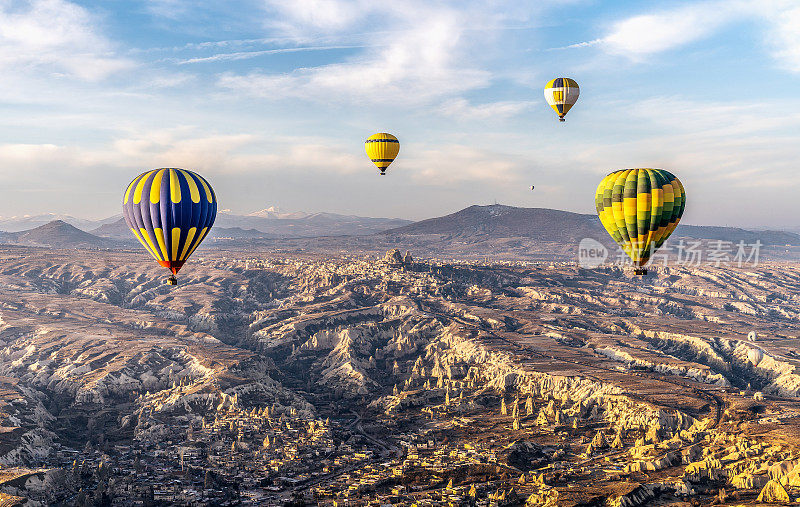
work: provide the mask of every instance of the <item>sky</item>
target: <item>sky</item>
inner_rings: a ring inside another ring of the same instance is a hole
[[[577,0],[507,1],[242,0],[212,1],[154,0],[132,1],[0,0],[0,216],[53,212],[98,219],[120,213],[122,192],[137,174],[156,167],[180,167],[201,172],[214,186],[222,209],[242,214],[273,206],[287,210],[420,219],[450,213],[470,205],[497,203],[594,213],[594,189],[605,174],[626,167],[660,167],[677,174],[687,191],[686,223],[748,227],[800,227],[800,185],[796,176],[800,158],[800,4],[794,0],[602,1]],[[548,79],[572,76],[580,85],[580,99],[562,124],[544,101],[542,89]],[[383,178],[365,157],[363,140],[375,132],[393,132],[401,141],[400,155]]]

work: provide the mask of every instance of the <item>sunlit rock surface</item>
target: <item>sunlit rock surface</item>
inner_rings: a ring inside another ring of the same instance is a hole
[[[434,505],[683,505],[781,503],[800,497],[800,371],[800,268],[785,263],[746,268],[655,267],[653,276],[637,278],[615,267],[588,271],[561,264],[486,264],[430,260],[397,250],[380,257],[217,253],[194,260],[182,270],[177,288],[163,285],[164,274],[142,255],[122,252],[41,250],[9,247],[0,251],[0,467],[0,493],[42,504],[87,502],[276,505],[303,501],[309,504],[426,503]]]

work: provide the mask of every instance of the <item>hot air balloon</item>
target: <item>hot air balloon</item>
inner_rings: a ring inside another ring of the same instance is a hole
[[[564,117],[567,113],[577,101],[579,96],[579,87],[576,81],[570,78],[557,78],[548,82],[545,86],[544,91],[544,95],[547,102],[555,111],[558,115],[561,122],[565,121]]]
[[[385,171],[397,156],[399,151],[399,142],[397,138],[391,134],[385,133],[376,133],[368,138],[365,142],[365,149],[367,154],[370,159],[379,169],[381,175],[385,175]]]
[[[149,253],[163,266],[173,272],[166,282],[171,285],[177,285],[176,275],[188,258],[207,235],[214,222],[217,209],[216,197],[209,183],[201,176],[191,171],[174,168],[161,168],[142,173],[130,183],[123,197],[123,214],[128,227]]]
[[[530,187],[530,191],[531,190],[533,191],[535,188],[534,184],[533,186],[532,184]]]
[[[636,267],[635,274],[643,275],[648,272],[642,267],[647,263],[654,251],[662,245],[676,228],[685,208],[685,194],[681,182],[670,172],[659,169],[624,169],[613,172],[603,179],[597,189],[595,200],[597,209],[601,222],[611,236],[631,258]]]

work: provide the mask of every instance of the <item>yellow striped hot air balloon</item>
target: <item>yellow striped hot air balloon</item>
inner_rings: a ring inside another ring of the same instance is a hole
[[[365,148],[367,155],[373,163],[378,167],[381,175],[385,175],[386,170],[397,156],[399,152],[399,141],[394,135],[387,133],[376,133],[368,138],[365,142]]]
[[[665,170],[644,168],[642,169],[624,169],[613,172],[603,179],[597,189],[595,198],[596,206],[601,222],[611,236],[631,258],[636,268],[635,273],[643,275],[648,272],[643,267],[648,261],[655,250],[661,247],[677,226],[685,208],[686,200],[684,189],[677,177]]]
[[[570,78],[560,77],[550,81],[544,86],[544,95],[547,102],[558,115],[560,122],[566,121],[564,117],[567,113],[577,101],[579,96],[579,87],[576,81]]]
[[[177,285],[176,275],[189,257],[203,240],[213,225],[217,210],[216,195],[207,180],[195,172],[176,168],[161,168],[142,173],[129,184],[123,196],[123,214],[126,222],[131,231],[156,261],[174,274],[167,280],[170,285]]]

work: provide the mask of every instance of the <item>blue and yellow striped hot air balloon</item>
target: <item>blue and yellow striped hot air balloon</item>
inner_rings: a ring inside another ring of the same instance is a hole
[[[550,81],[545,85],[544,92],[545,99],[558,116],[561,122],[565,121],[564,117],[567,113],[578,100],[580,90],[576,81],[570,78],[560,77]]]
[[[655,250],[662,246],[678,225],[686,205],[686,196],[681,182],[670,172],[660,169],[642,168],[644,169],[623,169],[610,173],[600,182],[595,195],[595,204],[601,222],[611,236],[631,258],[636,268],[635,273],[644,275],[648,272],[643,267],[648,261]]]
[[[386,133],[376,133],[368,138],[365,142],[365,149],[368,156],[375,166],[379,168],[381,175],[385,175],[386,170],[397,156],[399,152],[399,141],[394,135]]]
[[[168,280],[168,284],[178,284],[175,276],[189,257],[207,235],[214,222],[217,210],[217,201],[213,190],[208,182],[201,176],[191,171],[174,168],[161,168],[142,173],[129,184],[123,198],[123,212],[126,223],[136,237],[153,257],[163,266],[171,270],[173,274]]]

